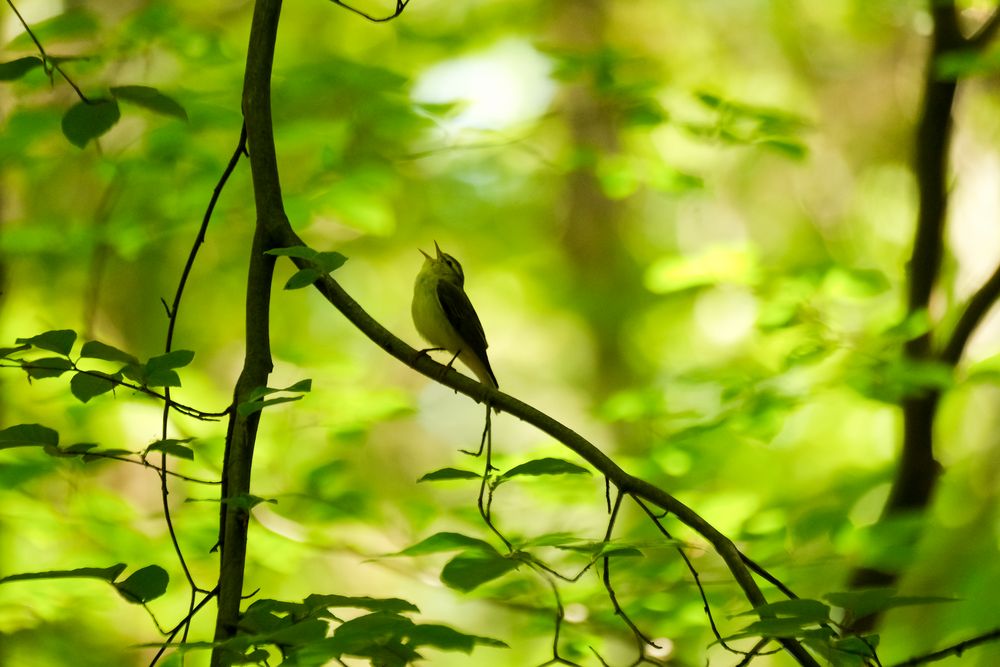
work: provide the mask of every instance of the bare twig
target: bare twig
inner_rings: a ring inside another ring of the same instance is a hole
[[[334,4],[343,8],[372,22],[377,23],[387,22],[392,20],[401,15],[411,0],[396,0],[396,6],[394,12],[388,16],[379,17],[369,14],[340,0],[329,0]]]
[[[957,364],[961,358],[969,339],[984,317],[1000,296],[1000,265],[994,272],[972,296],[962,312],[948,340],[940,354],[942,361],[951,365]]]
[[[1000,627],[990,631],[963,641],[948,647],[920,656],[913,657],[905,661],[896,664],[892,667],[911,667],[937,661],[953,655],[959,657],[962,655],[965,650],[988,643],[1000,640]]]
[[[77,85],[63,70],[55,60],[47,54],[44,48],[18,10],[11,0],[7,0],[7,3],[15,13],[19,21],[41,54],[44,68],[52,81],[50,71],[56,70],[73,89],[81,100],[87,104],[94,104],[94,101],[88,98]]]
[[[171,400],[166,396],[146,386],[137,384],[113,377],[104,373],[79,368],[74,360],[70,359],[71,367],[64,372],[73,372],[107,380],[119,387],[123,387],[163,401],[171,407],[186,416],[203,421],[215,421],[229,413],[229,409],[217,412],[206,412]],[[37,365],[31,362],[22,362],[12,359],[0,361],[0,368],[21,368],[25,370],[52,370],[48,367]]]
[[[154,667],[162,655],[172,643],[178,632],[183,628],[187,628],[192,618],[210,601],[218,595],[218,586],[207,593],[203,599],[197,604],[191,607],[187,615],[168,633],[165,641],[149,663],[149,667]]]

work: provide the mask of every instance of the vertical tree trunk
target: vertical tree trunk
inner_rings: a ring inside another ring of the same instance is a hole
[[[278,22],[282,4],[281,0],[258,0],[255,5],[249,42],[243,97],[243,109],[247,133],[256,211],[256,225],[249,262],[246,301],[245,362],[235,389],[223,468],[222,509],[220,532],[220,569],[218,614],[214,640],[221,641],[235,635],[239,620],[247,547],[249,510],[245,503],[232,502],[249,495],[254,446],[261,412],[241,417],[236,410],[255,388],[265,386],[272,367],[269,338],[269,307],[275,257],[263,253],[273,247],[277,229],[287,222],[283,208],[276,160],[271,113],[270,84]],[[221,667],[229,663],[229,654],[216,648],[212,653],[211,667]]]

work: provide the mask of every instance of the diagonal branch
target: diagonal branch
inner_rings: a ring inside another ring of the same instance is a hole
[[[743,556],[733,542],[692,509],[662,489],[647,481],[629,474],[587,439],[545,413],[514,397],[487,386],[437,362],[401,340],[375,320],[332,277],[324,276],[315,281],[314,285],[322,295],[368,338],[392,356],[431,379],[440,383],[479,402],[488,401],[491,406],[529,423],[554,438],[593,466],[623,493],[646,501],[667,511],[707,540],[721,557],[752,607],[768,603],[743,560]],[[819,663],[794,639],[781,639],[782,645],[800,664],[814,666]],[[306,245],[288,224],[283,224],[276,232],[275,242],[281,247],[302,246]],[[315,268],[305,259],[291,258],[299,268]]]
[[[975,50],[985,49],[990,41],[996,36],[998,30],[1000,30],[1000,8],[996,8],[983,23],[977,31],[967,39],[967,43]]]
[[[961,358],[969,339],[990,309],[1000,297],[1000,265],[988,280],[976,291],[967,304],[946,344],[940,354],[941,360],[951,365],[956,365]]]

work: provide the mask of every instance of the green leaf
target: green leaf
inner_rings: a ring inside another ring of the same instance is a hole
[[[187,122],[188,117],[184,108],[173,99],[159,92],[156,88],[144,86],[133,85],[129,86],[113,87],[109,90],[115,98],[133,103],[160,114],[171,116]]]
[[[491,553],[480,551],[467,551],[455,557],[444,566],[441,573],[441,581],[450,587],[465,592],[469,592],[481,585],[500,577],[508,572],[516,569],[520,566],[520,562],[511,558],[506,558],[495,552]]]
[[[223,504],[230,505],[242,509],[249,510],[258,505],[264,503],[277,504],[277,500],[272,498],[265,498],[251,494],[240,494],[220,500]]]
[[[330,251],[317,252],[313,260],[324,273],[329,273],[343,266],[347,262],[347,257],[338,252]]]
[[[29,376],[34,379],[40,379],[60,376],[67,371],[72,369],[73,365],[70,360],[60,357],[48,357],[29,361],[21,361],[22,366]]]
[[[408,601],[396,598],[373,598],[365,596],[360,597],[331,594],[322,595],[318,594],[311,594],[304,600],[304,604],[311,609],[329,608],[333,607],[340,608],[355,608],[366,609],[370,611],[380,611],[396,613],[411,612],[419,612],[418,608]]]
[[[195,352],[188,350],[175,350],[168,353],[150,358],[140,373],[143,378],[143,382],[148,386],[161,386],[176,387],[181,385],[179,376],[173,369],[180,368],[190,364],[194,357]],[[128,375],[130,367],[122,370]]]
[[[506,480],[519,475],[535,476],[544,475],[573,474],[591,474],[588,470],[576,464],[557,458],[543,458],[530,461],[516,466],[500,476],[499,480]]]
[[[267,642],[287,646],[295,646],[322,640],[326,635],[329,626],[327,622],[321,619],[312,618],[265,634]]]
[[[277,390],[280,391],[306,393],[311,391],[312,380],[310,378],[306,378],[295,383],[285,388]]]
[[[42,65],[42,60],[34,56],[27,56],[0,64],[0,81],[11,81],[22,77],[30,71]]]
[[[472,471],[464,470],[448,467],[425,474],[417,482],[450,480],[465,479],[480,479],[480,474]]]
[[[158,371],[144,376],[144,380],[143,384],[150,387],[181,387],[181,382],[179,376],[176,371],[167,369]]]
[[[378,611],[352,619],[338,626],[334,633],[335,637],[342,639],[349,637],[365,637],[370,641],[374,640],[378,641],[391,636],[400,634],[413,626],[413,621],[403,616],[389,612]]]
[[[192,449],[183,444],[191,441],[193,438],[185,439],[169,439],[159,440],[148,446],[147,451],[160,451],[172,456],[189,460],[194,460],[194,453]]]
[[[27,338],[20,338],[16,339],[16,343],[22,343],[29,344],[37,348],[55,352],[63,356],[68,356],[76,339],[76,334],[74,330],[52,330]]]
[[[324,274],[320,270],[310,267],[299,270],[291,276],[284,286],[284,290],[291,290],[298,289],[309,286]]]
[[[84,148],[90,140],[98,138],[111,129],[120,120],[120,112],[117,101],[102,99],[89,104],[81,101],[70,108],[62,118],[62,129],[64,134],[71,143],[80,148]]]
[[[954,602],[956,598],[925,596],[895,596],[893,588],[872,588],[853,591],[828,593],[824,598],[833,605],[851,612],[858,618],[897,607]]]
[[[110,345],[94,340],[85,342],[81,349],[80,356],[84,358],[91,358],[115,362],[134,363],[138,363],[138,359],[130,354]]]
[[[642,551],[637,547],[632,545],[610,541],[590,541],[577,544],[573,544],[551,545],[560,549],[585,553],[589,555],[593,558],[612,557],[644,557]]]
[[[242,418],[268,407],[279,404],[301,400],[303,396],[292,396],[290,397],[281,397],[272,399],[249,401],[238,404],[237,411]]]
[[[289,246],[291,247],[278,248],[265,251],[265,254],[276,256],[287,256],[311,260],[315,258],[318,252],[306,246]]]
[[[488,553],[497,554],[496,549],[488,543],[480,539],[453,532],[439,532],[393,555],[402,556],[416,556],[446,551],[452,551],[473,548]]]
[[[816,623],[798,618],[769,618],[756,621],[736,633],[730,635],[725,639],[735,639],[751,637],[796,638],[802,638]]]
[[[57,570],[9,575],[0,579],[0,583],[27,580],[52,579],[75,578],[98,578],[112,583],[127,567],[123,562],[106,568],[80,568],[69,570]]]
[[[190,350],[175,350],[165,354],[153,357],[148,360],[145,365],[145,369],[150,375],[162,370],[181,368],[190,364],[196,354]]]
[[[165,593],[169,580],[169,576],[165,569],[157,565],[150,565],[136,571],[123,581],[115,584],[116,590],[128,601],[134,603],[145,603],[157,598]]]
[[[750,615],[763,616],[770,614],[780,617],[794,618],[803,623],[822,623],[830,621],[830,610],[829,606],[817,600],[809,599],[793,599],[779,601],[762,605],[750,610],[735,615],[744,616]]]
[[[71,380],[70,385],[71,391],[76,398],[82,402],[85,403],[94,397],[112,390],[117,384],[116,379],[112,376],[95,371],[90,371],[86,372],[77,372]]]
[[[470,653],[477,644],[497,647],[508,648],[507,644],[499,640],[480,636],[466,634],[447,626],[436,624],[422,624],[413,626],[409,633],[410,643],[414,647],[425,646],[431,646],[443,650],[455,650]]]
[[[307,378],[299,381],[287,387],[283,388],[257,387],[252,390],[245,402],[249,402],[256,401],[263,397],[274,393],[283,392],[291,392],[306,393],[311,391],[311,379]]]
[[[348,260],[342,253],[329,251],[319,252],[305,246],[293,246],[284,248],[279,248],[266,251],[265,254],[277,256],[288,256],[307,260],[316,265],[298,270],[285,284],[284,289],[289,290],[302,288],[310,285],[322,276],[339,268]]]
[[[24,351],[31,348],[29,344],[25,344],[14,347],[8,347],[0,348],[0,358],[6,358],[15,353]]]
[[[59,437],[58,432],[50,428],[37,424],[20,424],[0,430],[0,449],[24,446],[58,446]]]

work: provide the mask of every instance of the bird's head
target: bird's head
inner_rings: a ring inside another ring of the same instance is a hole
[[[460,263],[453,257],[447,253],[443,253],[435,240],[436,257],[432,257],[422,250],[419,251],[425,256],[424,271],[428,270],[432,272],[440,279],[449,281],[454,283],[461,287],[464,285],[464,273]]]

